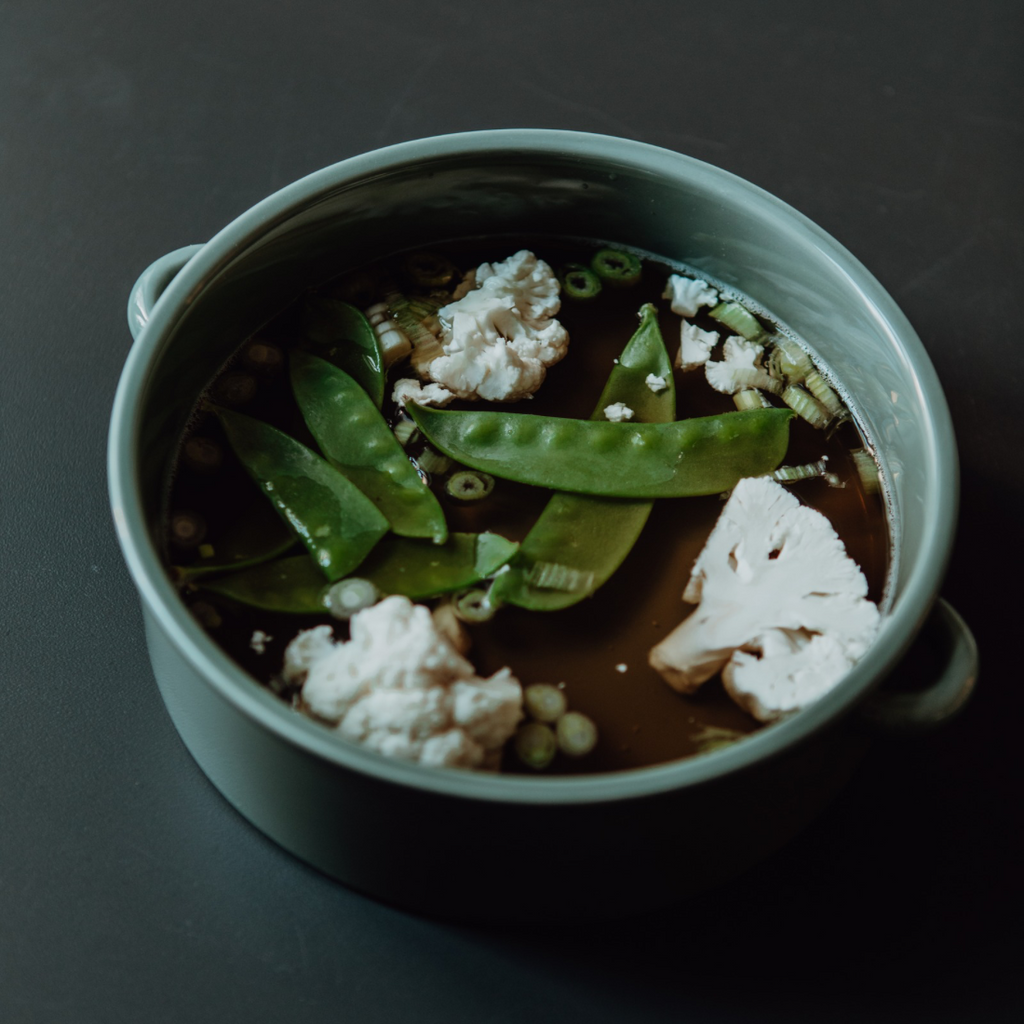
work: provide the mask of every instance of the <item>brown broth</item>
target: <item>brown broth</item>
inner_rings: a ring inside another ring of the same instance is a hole
[[[615,576],[592,597],[559,612],[532,612],[505,606],[490,622],[471,626],[473,664],[484,677],[508,664],[524,685],[545,681],[563,686],[571,709],[589,714],[599,727],[598,748],[582,759],[557,756],[547,773],[578,773],[636,768],[686,757],[706,749],[708,728],[750,733],[759,725],[732,702],[717,679],[707,682],[695,696],[678,695],[647,663],[648,651],[691,611],[681,598],[691,567],[724,506],[722,496],[658,500],[640,539]],[[564,300],[558,316],[571,336],[568,356],[552,368],[535,398],[516,411],[587,419],[617,357],[635,329],[639,307],[654,301],[670,357],[678,352],[680,319],[660,297],[671,268],[648,259],[642,281],[632,288],[607,289],[592,303]],[[794,418],[786,464],[801,464],[829,456],[829,469],[843,481],[838,489],[817,478],[792,484],[795,495],[828,518],[867,577],[871,600],[881,600],[889,556],[889,534],[881,497],[865,493],[849,453],[864,443],[853,423],[846,423],[830,437]],[[348,635],[345,626],[328,618],[265,613],[199,595],[197,613],[206,618],[212,605],[220,622],[209,632],[242,668],[272,688],[287,644],[299,630],[321,622],[332,623],[339,638]],[[169,508],[198,511],[208,523],[208,541],[217,546],[241,515],[266,501],[230,453],[215,418],[198,414],[189,433],[218,439],[228,454],[216,474],[200,475],[178,461]],[[551,492],[502,480],[484,501],[466,504],[447,497],[439,481],[434,486],[453,531],[494,531],[521,541],[544,506]],[[262,375],[255,397],[243,407],[246,413],[265,420],[315,448],[288,388],[286,372]],[[675,371],[678,418],[733,411],[732,398],[713,391],[701,371]],[[446,253],[463,269],[516,252],[524,243],[491,241],[447,248]],[[288,348],[298,338],[296,307],[291,307],[259,332],[258,338]],[[527,246],[555,267],[588,259],[581,246],[547,243]],[[249,640],[257,628],[271,635],[263,655],[252,651]],[[507,771],[527,771],[508,750],[501,767]],[[723,330],[704,313],[694,319],[701,328]],[[179,565],[195,559],[186,552],[171,551]],[[454,407],[486,408],[487,403],[455,403]]]

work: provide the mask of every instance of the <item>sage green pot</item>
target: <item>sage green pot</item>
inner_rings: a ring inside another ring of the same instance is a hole
[[[129,302],[129,320],[135,341],[123,372],[112,416],[109,453],[110,493],[120,543],[142,601],[149,648],[158,685],[182,740],[214,784],[243,815],[288,850],[358,890],[415,911],[476,921],[536,921],[536,859],[559,895],[544,907],[551,919],[619,914],[658,906],[726,879],[787,841],[820,810],[846,779],[877,728],[916,728],[946,720],[961,706],[973,686],[978,659],[971,635],[950,606],[936,600],[954,535],[958,489],[957,458],[948,409],[932,367],[911,326],[879,284],[846,250],[796,211],[736,176],[684,156],[623,139],[558,131],[516,130],[470,133],[410,142],[349,159],[304,178],[253,207],[207,242],[163,256],[141,275]],[[535,778],[419,768],[343,743],[326,728],[292,711],[234,665],[193,620],[161,565],[157,541],[159,509],[173,447],[198,392],[245,337],[307,287],[392,251],[470,236],[578,236],[622,243],[688,263],[752,296],[815,346],[818,356],[848,388],[889,479],[895,558],[884,624],[876,644],[839,687],[808,709],[733,746],[679,763],[589,777]],[[944,638],[944,668],[928,689],[903,696],[876,693],[930,614]]]

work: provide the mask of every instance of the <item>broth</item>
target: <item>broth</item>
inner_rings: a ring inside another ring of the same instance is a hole
[[[600,729],[597,748],[583,759],[558,755],[546,772],[554,774],[619,770],[652,765],[700,753],[722,739],[742,736],[761,726],[729,698],[719,680],[710,680],[693,696],[677,694],[647,662],[648,651],[691,611],[680,598],[692,567],[723,507],[722,496],[657,500],[639,540],[618,571],[592,596],[561,611],[537,612],[504,605],[489,622],[468,625],[473,644],[468,656],[482,677],[508,665],[524,685],[547,681],[563,688],[571,709],[589,715]],[[532,401],[498,409],[588,419],[613,364],[637,326],[637,310],[646,302],[655,303],[669,356],[675,359],[681,320],[661,297],[668,275],[680,269],[645,257],[642,281],[633,287],[605,288],[597,299],[586,303],[564,298],[557,316],[570,336],[569,355],[548,370],[546,379]],[[881,601],[889,556],[889,535],[883,498],[865,490],[849,452],[865,445],[853,421],[844,422],[830,435],[794,417],[785,464],[798,465],[829,456],[829,470],[841,480],[839,488],[818,477],[789,485],[802,502],[826,515],[867,578],[870,600]],[[194,511],[206,521],[206,540],[216,550],[240,519],[255,515],[274,529],[276,515],[233,455],[215,416],[202,412],[201,401],[183,442],[199,437],[216,440],[225,454],[220,468],[204,473],[180,456],[174,469],[168,509]],[[214,638],[243,669],[287,698],[295,698],[278,680],[284,648],[299,630],[327,621],[340,639],[347,636],[347,625],[324,616],[285,615],[246,608],[201,591],[185,595]],[[479,502],[464,503],[447,496],[440,481],[431,481],[452,531],[492,531],[522,541],[552,492],[500,479],[491,495]],[[257,393],[237,407],[317,449],[291,393],[284,365],[253,370]],[[571,243],[492,240],[445,247],[443,251],[463,270],[527,247],[553,267],[588,262],[591,249]],[[734,411],[733,399],[710,388],[702,370],[675,371],[678,419]],[[258,332],[254,339],[287,351],[301,338],[301,298]],[[211,385],[209,393],[221,399],[245,370],[240,353]],[[168,559],[180,567],[203,562],[195,550],[168,547]],[[507,745],[502,763],[503,771],[528,771]],[[690,320],[702,328],[726,333],[704,310]],[[257,630],[269,635],[261,654],[252,648],[251,638]],[[489,408],[486,402],[455,402],[452,408]],[[395,413],[390,400],[390,373],[384,415]]]

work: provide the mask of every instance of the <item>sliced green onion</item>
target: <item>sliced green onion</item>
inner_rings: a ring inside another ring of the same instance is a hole
[[[369,580],[356,577],[350,577],[339,581],[328,588],[324,598],[324,602],[331,616],[339,620],[347,620],[353,615],[375,604],[380,596],[376,586]]]
[[[452,475],[446,483],[445,490],[450,496],[463,501],[476,501],[485,498],[492,492],[495,483],[494,478],[489,474],[472,470],[465,470]]]
[[[783,388],[781,383],[768,375],[766,371],[760,368],[743,367],[732,371],[732,379],[736,386],[742,388],[755,388],[768,391],[776,395],[781,395]]]
[[[493,618],[497,608],[490,602],[488,592],[482,589],[471,589],[457,598],[454,603],[455,615],[464,622],[479,623],[488,621]]]
[[[780,379],[784,379],[789,383],[802,383],[810,373],[814,372],[814,366],[808,353],[792,340],[782,335],[777,335],[774,340],[774,346],[769,360],[769,364],[774,375]]]
[[[579,712],[568,712],[558,719],[556,726],[556,738],[558,746],[568,757],[581,757],[591,752],[597,744],[598,732],[595,722],[587,716]]]
[[[438,339],[437,333],[425,322],[433,318],[433,323],[438,323],[432,313],[424,313],[427,308],[421,299],[413,302],[399,292],[391,292],[385,297],[389,315],[408,338],[413,346],[411,360],[413,367],[419,370],[443,354],[443,349]],[[438,307],[434,305],[434,313]]]
[[[871,494],[878,493],[880,489],[880,475],[877,463],[866,449],[860,448],[850,452],[864,491]]]
[[[842,413],[844,409],[843,403],[835,392],[825,381],[817,370],[813,368],[805,377],[805,385],[814,396],[833,417]]]
[[[581,301],[594,299],[602,291],[601,281],[595,273],[588,268],[578,265],[572,265],[565,270],[562,280],[562,290],[566,297]]]
[[[460,273],[455,265],[446,257],[437,253],[426,251],[414,252],[406,257],[405,264],[410,275],[419,286],[432,288],[446,286]]]
[[[189,609],[191,613],[200,623],[205,629],[213,629],[219,627],[223,622],[222,616],[214,606],[205,601],[197,601],[190,605]]]
[[[733,400],[736,407],[739,411],[744,411],[770,407],[771,403],[765,398],[761,391],[748,387],[734,393]]]
[[[734,301],[723,301],[709,311],[709,315],[714,319],[733,330],[748,340],[755,341],[759,340],[765,333],[759,321],[743,306],[739,303]]]
[[[409,445],[418,433],[418,428],[415,423],[411,418],[403,416],[395,424],[393,428],[393,433],[403,447]]]
[[[226,374],[217,380],[213,387],[213,397],[219,404],[231,407],[241,406],[251,401],[255,396],[257,389],[257,381],[251,374],[239,372],[232,372]]]
[[[172,515],[170,522],[170,538],[172,543],[181,548],[196,548],[204,541],[207,530],[205,520],[196,513],[188,512],[179,512]]]
[[[242,356],[242,362],[251,370],[264,373],[272,373],[280,369],[284,363],[284,354],[282,349],[274,344],[258,341],[253,341],[245,349]]]
[[[516,752],[521,761],[529,767],[539,771],[545,768],[552,762],[559,746],[554,731],[547,725],[537,722],[529,722],[519,728],[516,733],[514,743]]]
[[[551,684],[537,683],[526,687],[523,692],[524,708],[531,717],[540,722],[555,723],[567,710],[567,702],[564,692]]]
[[[416,458],[416,462],[420,469],[430,474],[442,474],[448,470],[452,464],[452,460],[428,445]]]
[[[213,544],[207,543],[199,544],[198,553],[201,558],[208,559],[213,558],[215,554],[215,548]]]
[[[215,471],[222,465],[224,455],[222,446],[210,439],[200,436],[193,436],[183,445],[182,456],[183,462],[191,469],[200,473],[211,473]]]
[[[819,402],[799,385],[793,384],[785,389],[781,396],[783,401],[801,417],[817,429],[823,429],[828,423],[830,418],[827,412]]]
[[[538,561],[531,568],[527,578],[527,584],[538,589],[558,591],[568,593],[586,593],[594,588],[595,574],[590,571],[582,571],[559,563]]]
[[[591,268],[598,277],[611,286],[618,287],[635,285],[641,278],[642,266],[640,260],[631,253],[609,248],[598,250],[591,260]]]
[[[827,456],[815,462],[796,466],[781,466],[768,476],[779,482],[791,482],[825,476],[827,469]]]

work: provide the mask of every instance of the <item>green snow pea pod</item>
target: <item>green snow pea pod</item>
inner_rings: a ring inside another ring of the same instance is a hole
[[[207,580],[203,579],[198,584],[203,590],[261,610],[292,614],[325,614],[327,610],[325,598],[330,586],[313,560],[306,553],[263,563],[230,575]]]
[[[421,478],[379,410],[355,380],[343,370],[313,355],[294,351],[291,357],[291,380],[295,396],[306,423],[328,461],[373,501],[388,520],[393,531],[401,536],[427,538],[442,544],[448,533],[443,510],[433,494]]]
[[[355,307],[340,300],[317,296],[307,299],[304,324],[307,338],[316,354],[336,365],[357,381],[370,397],[378,409],[382,406],[385,387],[385,374],[376,334],[366,317]]]
[[[174,568],[179,582],[188,582],[202,577],[245,569],[280,556],[297,544],[296,536],[267,503],[257,499],[255,503],[240,516],[225,533],[224,539],[218,542],[213,556],[201,559],[191,565]]]
[[[495,580],[490,599],[534,610],[554,610],[572,605],[590,595],[612,575],[632,548],[648,518],[652,501],[595,497],[557,492],[551,499],[503,573]],[[657,321],[656,307],[646,303],[640,310],[641,324],[623,351],[602,392],[592,419],[604,419],[604,408],[619,401],[633,409],[635,419],[645,422],[671,422],[675,416],[675,390],[670,361]],[[563,575],[573,579],[577,584],[568,590],[537,586],[536,569],[546,564],[564,566],[575,571]],[[653,391],[646,381],[650,374],[663,379],[665,388]]]
[[[552,489],[609,497],[652,498],[712,494],[729,490],[742,477],[761,475],[774,469],[784,457],[788,442],[788,424],[794,413],[788,409],[759,409],[665,423],[617,423],[499,412],[439,410],[410,404],[407,408],[423,433],[434,446],[457,461],[497,477]]]
[[[383,595],[400,594],[414,599],[423,599],[469,587],[494,574],[516,551],[517,545],[497,534],[452,533],[442,546],[394,536],[385,539],[360,567],[359,576],[371,581]],[[261,564],[232,575],[199,582],[203,589],[243,604],[271,611],[298,614],[320,614],[326,611],[325,595],[330,588],[307,554]]]
[[[380,545],[361,567],[359,575],[372,581],[383,594],[401,594],[414,599],[423,599],[469,587],[494,574],[515,554],[518,544],[498,534],[486,532],[482,533],[452,533],[444,545],[433,545],[414,540],[396,537],[389,538]]]
[[[305,545],[325,576],[332,581],[347,575],[363,560],[389,528],[387,520],[370,499],[328,462],[293,438],[266,424],[239,413],[216,409],[229,441],[238,458],[283,519],[289,524]]]

